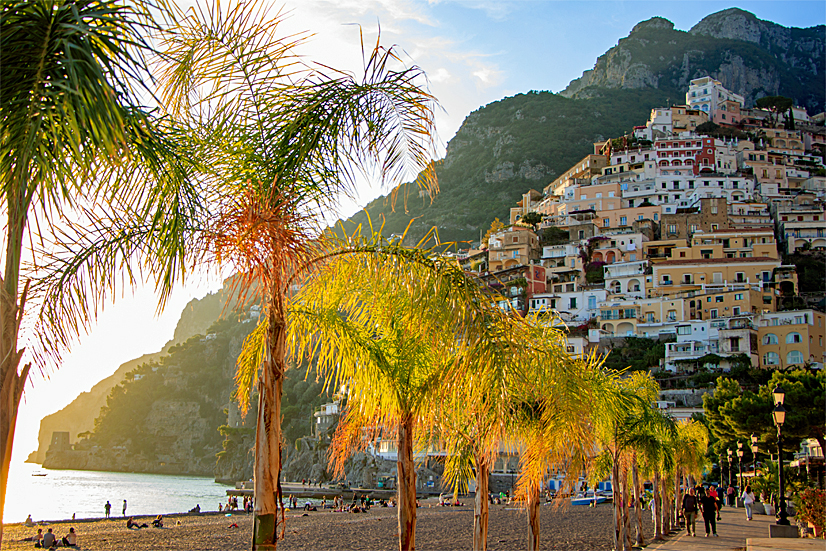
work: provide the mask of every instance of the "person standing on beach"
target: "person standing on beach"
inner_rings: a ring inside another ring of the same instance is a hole
[[[111,504],[108,500],[104,506],[105,514],[105,518],[110,518]]]
[[[683,498],[682,505],[682,509],[686,522],[686,529],[688,534],[696,537],[696,518],[698,507],[698,503],[693,486]]]
[[[125,498],[123,501],[122,516],[126,517],[127,505],[127,501]]]

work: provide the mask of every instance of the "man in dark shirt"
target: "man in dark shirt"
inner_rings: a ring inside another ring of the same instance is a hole
[[[47,532],[43,538],[43,548],[49,549],[56,545],[56,538],[53,533],[52,528],[49,528]]]
[[[688,535],[696,536],[696,527],[695,525],[698,506],[694,488],[693,487],[688,490],[688,493],[683,498],[682,505],[682,509],[686,522],[686,527]]]

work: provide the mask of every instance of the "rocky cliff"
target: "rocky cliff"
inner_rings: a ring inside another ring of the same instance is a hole
[[[756,99],[769,95],[782,95],[793,98],[813,114],[824,110],[823,88],[825,29],[823,25],[804,29],[783,27],[757,18],[749,12],[733,8],[707,16],[687,32],[674,29],[673,23],[659,16],[635,25],[630,34],[598,59],[594,67],[572,82],[561,94],[573,98],[586,98],[599,93],[601,89],[634,89],[653,88],[672,93],[671,99],[675,104],[682,101],[691,79],[711,75],[729,89],[744,96],[747,107],[753,106]]]
[[[744,95],[749,106],[762,95],[786,95],[815,114],[823,111],[826,98],[823,83],[826,60],[824,53],[824,25],[805,29],[781,27],[737,8],[709,15],[688,31],[677,30],[669,20],[658,17],[637,24],[617,45],[598,58],[594,66],[559,94],[533,91],[496,101],[469,114],[448,146],[445,158],[436,167],[441,192],[431,201],[419,198],[414,188],[399,195],[408,197],[407,204],[397,203],[395,208],[385,196],[365,206],[374,223],[385,222],[384,232],[400,234],[409,225],[412,244],[435,225],[443,241],[478,240],[494,219],[508,220],[509,210],[530,188],[540,190],[592,150],[594,141],[620,136],[645,123],[652,108],[682,103],[691,79],[711,75],[733,91]],[[366,223],[367,215],[361,211],[344,224]]]
[[[143,364],[158,361],[170,347],[185,341],[193,335],[205,333],[208,327],[214,323],[222,311],[228,291],[226,288],[219,292],[208,295],[202,299],[195,299],[189,302],[182,312],[173,337],[160,351],[144,355],[119,366],[112,375],[100,381],[88,392],[81,393],[74,401],[61,410],[42,419],[38,436],[38,449],[30,454],[27,461],[42,464],[51,441],[52,433],[56,431],[68,431],[73,443],[79,434],[93,430],[94,422],[112,389],[124,379],[125,375]]]

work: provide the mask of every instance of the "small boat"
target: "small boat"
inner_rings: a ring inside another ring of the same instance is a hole
[[[32,476],[38,476],[43,477],[47,476],[47,473],[32,473]]]
[[[580,493],[576,497],[572,497],[571,500],[572,505],[591,505],[595,503],[597,504],[606,502],[608,500],[604,495],[597,494],[595,499],[594,493],[589,491],[588,493],[584,495]]]

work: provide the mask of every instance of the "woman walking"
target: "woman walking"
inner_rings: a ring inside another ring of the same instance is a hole
[[[755,497],[749,484],[745,488],[741,497],[745,506],[747,516],[747,520],[752,521],[752,506],[755,501]]]

